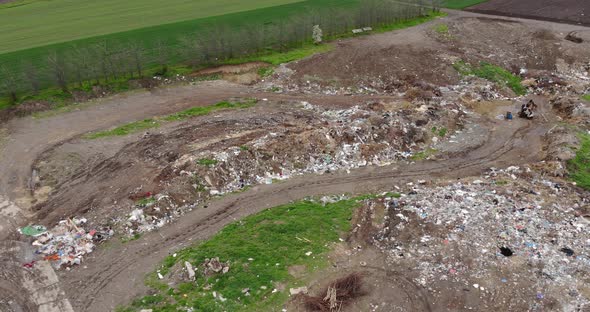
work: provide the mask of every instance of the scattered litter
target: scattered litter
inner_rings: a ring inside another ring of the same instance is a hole
[[[216,273],[220,273],[224,274],[228,273],[230,268],[229,261],[225,263],[220,262],[218,257],[215,258],[207,259],[201,264],[204,268],[203,274],[207,275],[211,275]]]
[[[74,218],[60,221],[57,226],[48,231],[43,227],[37,226],[24,228],[19,231],[25,235],[33,235],[36,239],[31,245],[38,247],[35,253],[42,255],[42,259],[50,261],[58,268],[65,266],[80,265],[84,255],[91,253],[94,249],[95,243],[100,242],[113,235],[115,233],[109,228],[104,228],[100,230],[95,230],[87,231],[81,226],[88,222],[85,218],[78,219]]]
[[[294,296],[300,294],[307,294],[308,292],[308,288],[304,286],[305,287],[292,288],[291,287],[289,291],[291,296]]]

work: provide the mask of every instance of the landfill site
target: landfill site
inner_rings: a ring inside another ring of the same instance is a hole
[[[167,272],[158,270],[184,248],[211,238],[227,226],[270,208],[304,200],[326,204],[362,196],[352,214],[349,230],[327,245],[326,265],[307,271],[304,266],[289,266],[288,283],[265,286],[245,286],[237,293],[258,298],[286,298],[269,311],[590,311],[590,190],[572,179],[571,164],[590,126],[590,72],[590,28],[573,23],[448,10],[448,15],[408,29],[364,35],[332,42],[333,50],[280,66],[263,78],[258,71],[264,64],[226,65],[200,74],[218,74],[222,79],[209,82],[182,76],[183,81],[145,91],[109,96],[67,112],[11,119],[0,126],[0,311],[230,311],[231,294],[224,294],[211,285],[200,286],[216,308],[193,308],[174,301],[175,309],[131,305],[138,299],[165,295],[145,280],[150,276],[168,287],[168,293],[180,292],[200,276],[230,276],[236,268],[235,259],[225,259],[212,252],[203,263],[184,261]],[[122,136],[91,137],[96,133],[136,121],[175,113],[196,106],[209,106],[223,101],[241,107],[164,123],[160,126]],[[518,80],[517,84],[472,73],[491,64]],[[294,242],[315,239],[294,235]]]

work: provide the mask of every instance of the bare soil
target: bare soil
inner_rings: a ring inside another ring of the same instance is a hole
[[[490,0],[481,4],[468,8],[469,11],[488,14],[545,20],[547,21],[568,23],[587,26],[590,26],[590,5],[587,1],[569,0],[560,0],[558,1],[552,0]]]
[[[97,220],[102,216],[115,217],[131,202],[130,196],[138,192],[176,191],[177,200],[190,199],[182,194],[185,185],[165,182],[176,181],[166,168],[181,155],[202,149],[214,150],[249,142],[277,129],[290,133],[321,128],[315,116],[293,105],[304,101],[323,108],[346,109],[359,105],[369,105],[385,115],[387,106],[402,115],[433,114],[428,118],[411,118],[418,132],[445,115],[429,109],[433,96],[454,103],[469,102],[476,113],[460,114],[449,126],[449,130],[461,130],[449,138],[433,160],[397,162],[382,167],[370,166],[348,172],[339,171],[318,175],[307,174],[269,185],[255,185],[247,191],[224,195],[185,213],[172,224],[144,234],[141,238],[125,243],[112,239],[85,258],[83,266],[57,272],[64,297],[57,289],[51,303],[67,298],[75,311],[109,311],[147,292],[143,279],[166,256],[181,248],[210,237],[228,223],[267,208],[309,196],[346,193],[363,194],[388,190],[407,182],[420,180],[453,179],[480,174],[491,166],[499,168],[541,161],[547,157],[545,135],[559,121],[553,115],[549,97],[543,94],[534,97],[545,117],[532,121],[517,119],[510,122],[496,118],[497,114],[519,109],[520,101],[493,102],[493,108],[477,104],[478,98],[510,92],[485,89],[483,81],[473,80],[467,84],[482,85],[468,92],[450,90],[461,81],[451,65],[457,60],[488,61],[516,71],[522,68],[534,70],[542,76],[548,72],[586,64],[590,59],[590,43],[576,44],[563,39],[563,34],[578,28],[562,24],[488,17],[466,12],[452,12],[448,17],[407,30],[352,39],[337,43],[334,51],[290,64],[291,73],[251,87],[227,82],[211,82],[116,96],[79,110],[35,120],[30,117],[12,120],[5,124],[7,135],[0,157],[0,238],[23,239],[14,232],[17,226],[32,222],[50,225],[61,218],[84,216]],[[365,272],[371,282],[369,299],[359,301],[351,310],[373,310],[370,304],[378,300],[400,305],[400,311],[432,311],[432,299],[427,290],[413,283],[411,277],[376,264],[372,267],[349,265],[345,270]],[[125,137],[91,141],[81,139],[82,134],[154,116],[167,114],[191,107],[209,105],[226,99],[256,97],[262,102],[251,109],[216,113]],[[18,255],[11,254],[0,271],[5,278],[0,286],[0,298],[11,296],[24,283],[40,283],[21,266],[27,258],[19,251]],[[455,293],[449,290],[438,302],[440,307],[451,306],[458,311],[481,302],[479,298],[463,292]],[[22,294],[13,304],[26,311],[40,304]],[[449,24],[449,34],[443,36],[432,29],[439,23]],[[409,97],[402,92],[416,88],[430,93]],[[275,93],[267,91],[273,83],[291,92]],[[374,250],[358,256],[374,256],[374,263],[381,263],[379,252]],[[361,236],[350,239],[371,250]],[[286,149],[267,156],[273,158],[293,152]],[[326,275],[331,279],[341,277],[342,271]],[[436,287],[453,289],[454,285],[441,283]],[[411,241],[414,229],[404,234]],[[470,97],[458,97],[456,93],[470,93]],[[371,118],[377,128],[382,119]],[[417,222],[414,231],[425,231]],[[508,299],[510,291],[499,296]],[[326,90],[338,90],[328,96]],[[421,146],[432,143],[426,139]],[[26,289],[22,293],[37,293]],[[345,261],[337,256],[334,261]]]

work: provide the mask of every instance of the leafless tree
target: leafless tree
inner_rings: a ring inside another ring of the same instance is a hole
[[[155,42],[154,49],[154,54],[157,62],[160,67],[159,75],[164,75],[167,73],[168,69],[168,65],[169,53],[168,46],[160,39],[159,39]]]
[[[40,90],[40,72],[37,67],[33,63],[29,61],[25,61],[21,65],[24,71],[24,78],[26,79],[29,86],[33,94],[38,94]]]
[[[18,75],[12,70],[5,66],[1,66],[0,69],[0,77],[3,77],[0,80],[0,92],[4,94],[8,97],[10,104],[14,104],[18,100],[17,93],[19,89],[20,81]]]
[[[61,88],[64,93],[69,93],[67,77],[67,69],[66,65],[62,56],[55,52],[53,52],[48,55],[47,59],[48,67],[53,76],[56,84]]]

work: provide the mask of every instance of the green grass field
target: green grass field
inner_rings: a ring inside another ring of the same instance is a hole
[[[70,2],[66,0],[36,2],[22,6],[10,8],[0,8],[0,20],[3,28],[0,34],[0,63],[13,68],[20,65],[22,61],[30,61],[36,64],[43,63],[50,52],[55,51],[59,53],[69,50],[74,46],[83,47],[105,41],[115,45],[132,41],[142,43],[146,49],[151,49],[158,40],[169,46],[178,45],[181,36],[214,30],[217,25],[238,29],[245,27],[262,27],[281,21],[298,14],[325,8],[344,8],[357,5],[359,0],[255,0],[239,1],[233,0],[209,1],[197,0],[189,5],[173,6],[177,2],[186,4],[187,0],[174,0],[167,2],[151,0],[139,8],[149,16],[158,15],[158,18],[149,18],[134,11],[132,15],[142,17],[121,17],[114,8],[122,6],[113,0],[107,1],[115,3],[110,7],[101,2],[97,2],[109,10],[94,10],[81,5],[89,1],[76,2],[76,6],[69,8],[68,19],[53,25],[59,17],[43,11],[44,7]],[[128,9],[146,1],[133,0],[125,2]],[[152,9],[159,6],[165,6],[166,10]],[[114,11],[114,17],[109,16],[110,11]],[[181,15],[176,11],[184,11]],[[150,6],[149,4],[162,4]],[[24,13],[18,12],[25,9]]]
[[[154,294],[137,299],[128,308],[120,307],[117,311],[137,311],[141,309],[152,309],[156,311],[178,311],[191,307],[196,311],[280,311],[283,303],[289,299],[288,291],[289,287],[300,286],[302,282],[289,274],[289,267],[295,265],[304,265],[307,272],[314,272],[330,264],[325,257],[332,244],[350,230],[350,219],[354,209],[362,204],[359,200],[372,197],[366,196],[324,205],[318,202],[302,201],[269,209],[226,226],[222,231],[209,240],[184,249],[177,252],[176,257],[168,256],[158,271],[165,275],[176,265],[183,267],[186,260],[198,267],[206,258],[219,257],[221,262],[230,261],[231,267],[227,274],[219,274],[209,277],[203,276],[199,267],[196,282],[187,281],[172,287],[158,280],[155,273],[148,278],[148,284],[153,290]],[[275,291],[276,283],[284,283],[287,290]],[[224,300],[214,299],[213,292],[222,296]],[[249,288],[249,295],[243,294],[245,288]]]
[[[153,26],[191,20],[240,12],[304,1],[305,0],[219,0],[215,1],[201,0],[170,0],[166,1],[154,0],[103,0],[99,1],[85,0],[54,0],[50,1],[37,1],[16,6],[8,6],[0,7],[0,20],[2,25],[0,35],[0,53],[15,51],[62,42],[126,31]]]
[[[186,58],[180,53],[183,37],[215,37],[213,33],[221,31],[228,33],[253,29],[263,32],[276,28],[278,24],[308,13],[312,14],[320,10],[345,10],[357,8],[360,0],[244,0],[240,1],[234,0],[211,1],[197,0],[190,4],[194,9],[188,9],[188,4],[176,6],[171,4],[187,2],[187,0],[174,0],[170,2],[158,2],[151,0],[139,8],[145,13],[161,15],[158,19],[141,17],[143,27],[127,17],[116,21],[108,15],[112,10],[115,16],[120,16],[112,7],[116,8],[124,5],[110,0],[114,4],[110,7],[100,2],[108,11],[93,10],[84,6],[87,1],[75,2],[69,9],[69,20],[53,25],[56,18],[42,10],[45,6],[68,3],[68,0],[43,1],[21,2],[25,5],[11,7],[7,5],[0,6],[0,43],[0,66],[4,66],[11,72],[24,73],[26,64],[30,63],[41,73],[48,73],[47,56],[54,52],[61,56],[71,52],[73,47],[81,48],[92,47],[98,43],[107,43],[111,50],[131,42],[139,45],[145,50],[148,61],[154,59],[156,47],[160,44],[166,47],[166,60],[168,64],[179,64]],[[53,80],[50,75],[44,74],[39,78],[43,88],[51,86]],[[143,2],[136,0],[124,2],[130,8]],[[43,29],[35,31],[41,24],[51,29],[51,35]],[[165,10],[154,9],[149,3],[164,6]],[[23,16],[19,11],[23,10],[29,15]],[[173,13],[177,11],[186,11],[181,14]],[[223,12],[216,8],[223,7]],[[83,30],[90,28],[95,30]]]

